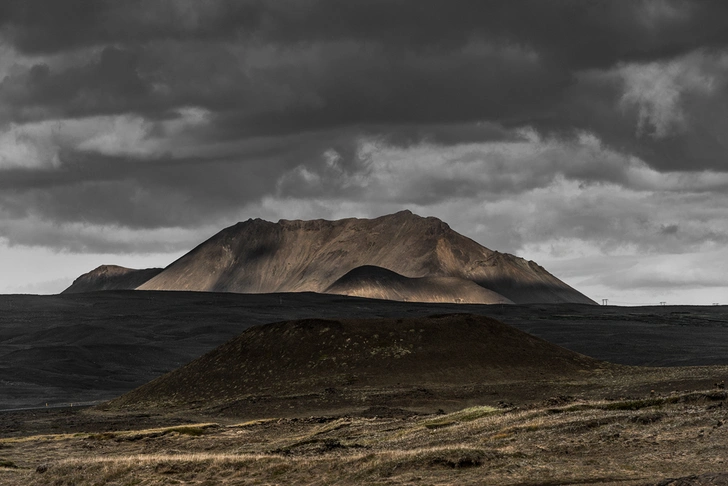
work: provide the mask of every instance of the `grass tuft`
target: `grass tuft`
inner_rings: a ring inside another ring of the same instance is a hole
[[[646,398],[648,399],[634,400],[620,401],[606,404],[601,407],[605,410],[639,410],[645,408],[660,406],[666,402],[666,399],[660,398]]]
[[[483,417],[503,412],[503,410],[488,406],[475,406],[458,411],[450,414],[439,416],[435,418],[423,421],[422,424],[425,428],[434,429],[451,426],[461,423],[474,421]]]
[[[179,434],[193,436],[202,436],[205,432],[204,428],[198,427],[187,426],[185,427],[174,427],[167,430],[170,432],[175,432]]]

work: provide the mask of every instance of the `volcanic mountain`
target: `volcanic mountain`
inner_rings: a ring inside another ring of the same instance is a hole
[[[433,217],[422,218],[407,210],[374,219],[359,219],[295,221],[281,220],[277,223],[252,219],[224,229],[170,265],[157,275],[139,286],[138,290],[181,290],[256,293],[291,292],[327,292],[376,297],[430,301],[497,303],[511,301],[517,303],[580,303],[595,304],[592,300],[561,281],[534,262],[486,248],[454,231],[445,222]],[[473,283],[485,290],[476,289]],[[361,268],[367,266],[381,269]]]
[[[119,409],[178,409],[203,408],[209,411],[244,412],[257,402],[283,399],[297,406],[322,400],[320,407],[334,406],[343,400],[368,405],[391,403],[392,395],[404,392],[410,403],[428,401],[410,397],[412,391],[422,393],[422,388],[446,390],[436,398],[440,400],[454,390],[458,393],[472,393],[472,387],[518,383],[519,387],[531,387],[538,383],[578,377],[587,372],[616,366],[569,351],[488,317],[465,314],[451,314],[431,317],[329,320],[325,319],[306,319],[256,326],[185,366],[163,376],[108,403],[104,408]]]
[[[164,270],[160,268],[136,269],[132,269],[114,265],[102,265],[91,271],[82,275],[75,280],[72,285],[63,291],[64,294],[71,293],[78,293],[105,290],[132,290],[150,279]]]

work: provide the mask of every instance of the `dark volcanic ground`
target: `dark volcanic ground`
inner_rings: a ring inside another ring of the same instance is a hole
[[[728,307],[608,307],[572,304],[530,305],[497,305],[427,304],[381,301],[317,294],[262,294],[258,295],[172,292],[111,291],[105,292],[51,296],[0,295],[0,409],[88,402],[112,398],[147,382],[192,360],[254,325],[301,318],[368,317],[403,317],[465,312],[490,316],[554,343],[595,358],[622,364],[668,366],[728,364]]]

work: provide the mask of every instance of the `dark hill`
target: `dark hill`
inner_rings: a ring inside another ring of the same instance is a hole
[[[324,291],[327,293],[396,301],[499,304],[512,304],[512,301],[469,280],[457,277],[430,277],[408,278],[386,269],[374,266],[366,265],[352,270],[332,284]]]
[[[516,303],[580,303],[595,304],[592,300],[562,282],[537,264],[512,255],[492,251],[457,233],[441,220],[432,217],[424,218],[407,211],[373,219],[359,219],[296,221],[281,220],[277,224],[258,219],[236,224],[221,231],[173,263],[158,275],[140,286],[139,290],[181,290],[259,293],[312,291],[323,292],[348,272],[364,265],[373,265],[387,269],[409,278],[430,277],[453,277],[471,281]],[[438,296],[430,296],[429,300],[436,301]]]
[[[283,322],[250,328],[237,337],[187,365],[147,384],[109,403],[106,407],[114,409],[180,409],[195,408],[243,411],[246,403],[263,398],[287,397],[288,402],[342,388],[351,396],[353,389],[371,391],[363,393],[371,398],[363,402],[377,404],[374,390],[419,389],[423,387],[459,387],[520,382],[521,388],[527,382],[574,377],[585,371],[611,366],[552,344],[487,317],[463,314],[421,318],[324,320],[312,319]]]
[[[159,274],[164,269],[158,268],[153,268],[137,270],[114,265],[103,265],[75,279],[71,286],[64,290],[62,293],[78,293],[105,290],[133,290],[145,282]]]

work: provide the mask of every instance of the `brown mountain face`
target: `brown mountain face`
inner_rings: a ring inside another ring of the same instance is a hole
[[[173,263],[158,275],[138,287],[139,290],[182,290],[256,293],[312,291],[325,292],[346,274],[359,267],[370,265],[389,270],[409,279],[443,277],[460,279],[428,285],[433,289],[471,287],[460,280],[471,281],[483,288],[517,303],[559,303],[566,302],[595,304],[590,299],[559,280],[537,264],[512,255],[492,251],[459,234],[438,218],[417,216],[407,210],[374,219],[359,219],[296,221],[281,220],[277,223],[257,219],[239,223],[223,230]],[[481,303],[491,303],[495,296],[489,293]],[[437,301],[437,296],[431,295],[428,301]],[[422,299],[422,291],[410,291],[418,294]]]
[[[103,265],[87,273],[82,275],[75,280],[72,285],[63,291],[62,294],[88,292],[104,290],[131,290],[136,288],[153,277],[160,273],[164,269],[158,268],[153,268],[137,270],[114,265]]]
[[[412,302],[436,302],[490,304],[512,304],[512,301],[469,280],[457,277],[430,277],[408,278],[386,269],[379,267],[367,265],[355,268],[339,279],[326,289],[325,293],[354,296],[377,299]]]
[[[255,401],[285,397],[293,404],[322,394],[320,407],[335,406],[338,401],[352,399],[377,402],[377,394],[355,391],[392,389],[399,390],[517,383],[521,386],[532,386],[536,381],[578,377],[588,371],[614,366],[565,349],[487,317],[464,314],[451,314],[431,317],[328,320],[324,319],[297,320],[252,327],[235,338],[185,366],[163,376],[105,405],[107,409],[184,409],[188,408],[223,409],[228,413],[243,411]]]

